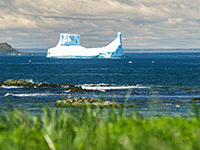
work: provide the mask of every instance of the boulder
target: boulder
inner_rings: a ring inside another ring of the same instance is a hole
[[[34,86],[34,84],[32,82],[24,80],[25,79],[19,79],[21,80],[16,80],[17,85],[20,86]]]
[[[15,82],[16,81],[12,79],[8,79],[8,80],[3,82],[4,85],[10,86],[14,86]]]

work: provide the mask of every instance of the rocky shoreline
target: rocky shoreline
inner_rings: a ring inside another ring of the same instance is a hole
[[[103,101],[95,98],[79,97],[75,97],[73,98],[69,97],[66,99],[62,100],[58,100],[56,101],[54,106],[57,107],[65,108],[72,107],[81,107],[87,105],[88,105],[93,108],[98,108],[96,107],[105,108],[109,108],[113,107],[117,108],[128,107],[133,107],[133,105],[125,105],[125,106],[121,103],[114,102],[108,101]],[[16,86],[31,87],[38,88],[36,87],[43,88],[59,88],[64,91],[68,91],[69,93],[82,92],[95,92],[98,90],[91,90],[83,89],[82,87],[71,84],[63,83],[59,84],[41,83],[33,83],[33,82],[22,79],[17,80],[11,79],[9,79],[5,81],[0,81],[0,86]],[[199,96],[198,98],[191,98],[191,101],[194,102],[199,102],[200,100]]]
[[[92,108],[112,108],[112,107],[116,108],[129,107],[134,107],[131,105],[127,105],[125,106],[121,103],[114,102],[110,101],[103,101],[99,99],[94,98],[80,97],[74,97],[73,99],[71,93],[70,95],[67,99],[61,100],[57,100],[55,103],[54,107],[65,108],[69,108],[69,107],[73,108],[77,108],[82,107],[87,105],[91,107]],[[75,86],[71,84],[62,83],[60,84],[41,83],[33,83],[33,82],[22,79],[16,80],[12,79],[8,79],[8,80],[0,82],[0,86],[17,86],[32,87],[51,88],[63,88],[63,90],[66,90],[70,92],[80,92],[97,91],[95,90],[89,90],[83,89],[80,87]]]
[[[90,90],[82,89],[81,87],[75,86],[72,84],[63,83],[59,84],[42,83],[33,83],[33,82],[22,79],[17,80],[11,79],[9,79],[5,81],[0,81],[0,86],[17,86],[32,87],[36,87],[51,88],[59,88],[64,87],[64,91],[65,90],[72,92],[84,92],[93,91],[95,90]]]

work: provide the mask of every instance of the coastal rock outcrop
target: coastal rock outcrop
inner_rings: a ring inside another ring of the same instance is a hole
[[[18,86],[33,87],[49,88],[63,88],[64,91],[75,92],[84,92],[93,91],[95,90],[90,90],[82,89],[82,87],[79,87],[72,84],[63,83],[59,84],[55,84],[45,83],[47,82],[43,83],[33,83],[33,82],[22,79],[16,80],[12,79],[8,79],[8,80],[2,82],[1,80],[0,82],[0,86],[4,86],[2,85],[9,86]]]
[[[124,104],[110,101],[102,101],[95,98],[80,97],[76,97],[72,98],[68,97],[68,98],[64,100],[60,100],[56,101],[55,105],[54,105],[55,107],[66,108],[72,107],[73,108],[86,106],[87,105],[91,107],[92,108],[98,108],[96,107],[105,108],[113,108],[111,107],[118,108],[122,108]],[[130,104],[129,107],[131,107]]]
[[[2,81],[2,85],[11,86],[30,86],[31,87],[35,85],[32,83],[32,82],[24,80],[24,79],[15,80],[11,79],[9,79],[7,80],[3,82]]]
[[[93,91],[95,90],[88,90],[81,88],[83,87],[74,86],[73,84],[69,84],[68,83],[67,88],[64,89],[68,91],[69,90],[71,92],[82,92]]]
[[[15,49],[10,45],[7,43],[0,43],[0,55],[30,55],[28,53],[22,52],[19,51]]]

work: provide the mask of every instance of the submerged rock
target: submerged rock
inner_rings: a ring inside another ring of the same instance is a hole
[[[92,108],[98,108],[96,107],[105,108],[112,108],[112,107],[116,108],[129,107],[134,107],[131,105],[124,106],[122,105],[124,104],[110,101],[102,101],[95,98],[78,97],[70,98],[68,96],[68,98],[64,100],[60,100],[56,101],[55,105],[54,105],[55,107],[66,108],[72,107],[73,108],[86,106],[87,105],[91,107]]]

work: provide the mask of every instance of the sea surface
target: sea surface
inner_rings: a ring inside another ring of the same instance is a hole
[[[24,79],[36,83],[45,82],[53,84],[68,83],[87,89],[94,89],[99,91],[89,92],[80,92],[74,93],[64,90],[64,88],[50,88],[18,87],[0,86],[0,108],[4,108],[8,107],[9,103],[14,107],[22,107],[27,109],[36,111],[41,109],[41,104],[52,108],[57,100],[66,98],[71,93],[73,97],[79,96],[82,97],[102,97],[106,100],[114,100],[126,104],[135,104],[140,113],[147,114],[152,114],[160,115],[164,114],[171,115],[189,115],[193,112],[193,108],[191,106],[191,98],[200,98],[200,53],[125,53],[125,58],[121,59],[68,59],[46,58],[44,53],[39,53],[39,51],[33,55],[25,56],[6,56],[0,55],[0,81],[4,81],[8,79]],[[200,109],[200,102],[195,102],[199,109]],[[135,108],[127,108],[127,111],[134,109]]]

